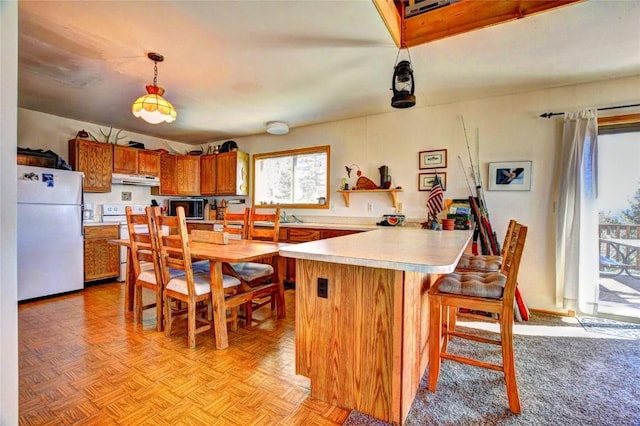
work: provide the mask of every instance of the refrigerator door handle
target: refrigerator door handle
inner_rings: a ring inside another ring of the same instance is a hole
[[[81,209],[80,230],[80,234],[84,239],[84,213],[85,209],[84,196],[84,173],[81,177]]]

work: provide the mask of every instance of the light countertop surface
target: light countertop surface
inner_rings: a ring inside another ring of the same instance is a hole
[[[471,230],[438,231],[421,229],[416,227],[376,227],[376,230],[339,237],[291,245],[280,250],[280,256],[302,259],[379,268],[429,273],[448,273],[452,272],[473,234]]]

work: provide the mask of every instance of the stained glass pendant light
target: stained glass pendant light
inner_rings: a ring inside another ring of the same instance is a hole
[[[157,86],[157,63],[162,62],[165,58],[160,54],[151,52],[147,55],[154,63],[154,74],[153,85],[146,85],[147,94],[140,97],[132,104],[132,112],[135,117],[141,118],[151,124],[158,124],[162,122],[170,123],[176,120],[177,112],[171,103],[161,96],[166,92],[162,87]]]

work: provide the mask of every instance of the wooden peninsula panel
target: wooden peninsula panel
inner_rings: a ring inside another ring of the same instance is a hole
[[[453,271],[471,236],[471,231],[436,231],[402,228],[389,228],[288,246],[280,250],[280,256],[295,258],[297,274],[296,281],[296,373],[310,378],[311,396],[344,408],[357,410],[381,420],[395,424],[403,424],[407,416],[428,363],[428,340],[429,330],[428,289],[439,275]],[[318,282],[320,278],[328,280],[327,298],[319,296]]]

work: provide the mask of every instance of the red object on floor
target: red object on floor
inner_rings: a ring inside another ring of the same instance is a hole
[[[529,319],[530,314],[528,309],[520,292],[517,286],[516,285],[515,293],[515,297],[517,306],[520,313],[523,321],[528,321]]]

